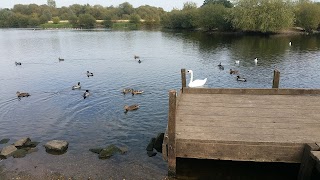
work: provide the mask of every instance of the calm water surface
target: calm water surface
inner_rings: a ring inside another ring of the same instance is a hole
[[[160,154],[150,159],[146,154],[145,148],[150,139],[165,130],[167,124],[168,98],[168,90],[180,88],[180,68],[192,69],[196,78],[209,78],[206,87],[246,88],[271,88],[273,71],[276,66],[281,72],[280,87],[295,88],[320,88],[320,36],[288,36],[270,37],[207,35],[199,33],[185,33],[150,31],[132,31],[128,32],[110,31],[33,30],[17,30],[9,29],[0,31],[0,138],[10,138],[12,143],[17,139],[27,136],[36,141],[40,141],[39,151],[20,159],[9,158],[0,162],[8,171],[15,170],[26,171],[39,176],[46,173],[59,172],[70,177],[86,178],[141,179],[161,179],[166,176],[167,166]],[[109,145],[114,144],[128,148],[127,154],[115,156],[108,160],[98,160],[97,155],[88,151],[89,148]],[[56,156],[47,154],[41,145],[52,139],[64,139],[70,143],[67,154]],[[122,95],[121,90],[128,87],[146,91],[140,96]],[[228,74],[230,68],[239,70],[241,75],[247,78],[247,83],[237,82],[235,76]],[[140,104],[140,109],[134,112],[123,113],[123,105]],[[32,96],[18,100],[15,95],[16,91],[29,92]],[[83,100],[82,95],[87,88],[93,94],[88,98]],[[70,90],[77,82],[81,82],[82,90]],[[84,74],[87,70],[93,72],[94,76],[89,78]],[[133,55],[140,55],[141,64],[134,60]],[[219,70],[217,65],[221,62],[225,66],[225,70]],[[22,66],[15,66],[14,61],[22,62]],[[258,57],[258,64],[254,65],[254,57]],[[58,57],[65,58],[63,62],[58,62]],[[236,60],[240,61],[240,65],[234,65]],[[292,46],[288,45],[292,40]]]

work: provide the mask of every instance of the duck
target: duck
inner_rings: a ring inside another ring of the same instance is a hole
[[[254,62],[256,65],[258,61],[257,57],[254,59]]]
[[[193,71],[191,70],[186,71],[191,74],[190,81],[188,85],[190,87],[198,87],[202,86],[206,83],[207,79],[208,78],[206,78],[202,80],[198,80],[200,79],[193,80]]]
[[[237,60],[236,59],[235,64],[239,64],[240,62],[241,61]]]
[[[125,113],[128,113],[126,112],[131,111],[139,109],[140,106],[137,104],[133,104],[135,105],[129,105],[131,106],[125,105],[124,107]]]
[[[122,93],[125,94],[129,93],[133,91],[133,89],[126,88],[124,89],[123,89]]]
[[[140,64],[142,62],[139,58],[138,63]]]
[[[139,94],[141,94],[145,91],[137,90],[133,90],[132,88],[132,95]]]
[[[29,93],[21,92],[17,91],[16,94],[18,98],[25,97],[27,97],[31,95]]]
[[[64,59],[59,57],[58,60],[60,61],[64,61]]]
[[[16,67],[17,65],[21,65],[23,63],[19,62],[15,62]]]
[[[139,59],[140,57],[136,55],[134,55],[134,59]]]
[[[81,89],[81,86],[79,81],[76,86],[75,84],[72,88],[72,90],[79,89]]]
[[[230,69],[230,74],[238,74],[238,70],[236,70]]]
[[[218,66],[220,68],[218,69],[224,70],[224,67],[221,63],[221,61]]]
[[[86,72],[88,73],[86,73],[88,77],[91,76],[93,76],[93,73],[88,71]]]
[[[237,76],[237,81],[247,82],[245,81],[247,81],[246,78],[242,78],[239,76]]]
[[[84,99],[85,99],[90,95],[89,90],[86,90],[83,95]]]

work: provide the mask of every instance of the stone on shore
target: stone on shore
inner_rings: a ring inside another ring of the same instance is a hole
[[[68,144],[70,144],[66,141],[62,140],[53,140],[48,142],[43,146],[46,148],[46,152],[50,154],[59,155],[65,153],[68,148]]]
[[[28,137],[24,138],[23,138],[19,140],[14,143],[14,146],[18,148],[22,147],[27,143],[31,142],[31,139]]]
[[[0,144],[5,144],[9,142],[11,140],[7,138],[0,140]]]
[[[17,149],[14,145],[10,145],[5,147],[1,150],[0,157],[2,159],[4,159],[12,155]]]

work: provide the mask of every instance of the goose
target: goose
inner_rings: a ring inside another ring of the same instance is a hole
[[[88,78],[89,76],[93,76],[93,73],[88,71],[87,70],[87,74]]]
[[[73,86],[72,89],[73,90],[77,89],[81,89],[80,82],[78,82],[78,84]]]
[[[218,69],[224,70],[224,67],[221,63],[221,61],[218,66],[220,68]]]
[[[257,57],[254,59],[254,62],[256,65],[258,61]]]
[[[89,90],[86,90],[83,95],[84,99],[85,99],[90,95]]]
[[[59,59],[58,57],[59,61],[64,61],[64,59],[59,57]]]
[[[125,94],[129,93],[133,91],[133,89],[126,88],[124,89],[123,89],[122,93]]]
[[[241,61],[237,60],[236,59],[235,64],[239,64],[240,62]]]
[[[135,105],[129,105],[131,106],[125,105],[124,107],[125,113],[128,113],[126,112],[131,111],[139,109],[139,105],[137,104],[133,104]]]
[[[234,70],[230,69],[230,74],[238,74],[238,70]]]
[[[132,95],[139,94],[141,94],[145,91],[137,90],[133,90],[132,88]]]
[[[18,98],[23,97],[27,97],[31,95],[29,93],[25,93],[17,91],[16,94]]]
[[[21,65],[23,63],[19,62],[15,62],[16,67],[17,65]]]
[[[136,55],[134,55],[134,59],[139,59],[140,57]]]
[[[245,81],[247,81],[246,78],[242,78],[239,76],[237,76],[237,81],[247,82]]]
[[[190,87],[198,87],[202,86],[206,83],[207,79],[208,78],[206,78],[202,80],[196,79],[198,80],[193,80],[193,71],[191,70],[186,71],[191,74],[190,81],[188,85]]]

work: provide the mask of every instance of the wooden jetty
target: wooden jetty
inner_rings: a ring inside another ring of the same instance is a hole
[[[299,175],[298,179],[310,179],[311,173],[314,168],[320,169],[320,89],[279,89],[280,72],[275,70],[272,88],[268,89],[249,89],[205,88],[190,88],[186,87],[186,70],[181,69],[182,87],[178,94],[175,90],[169,90],[169,102],[168,125],[163,144],[163,158],[168,161],[168,175],[172,176],[176,176],[176,158],[188,158],[221,160],[244,161],[267,162],[301,163]]]

